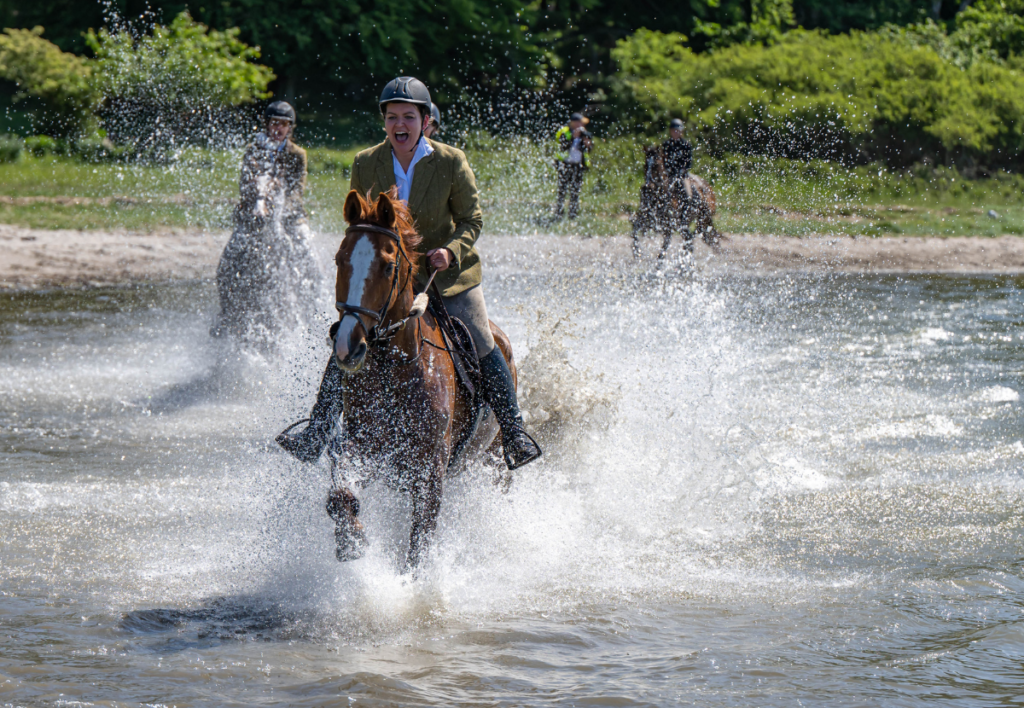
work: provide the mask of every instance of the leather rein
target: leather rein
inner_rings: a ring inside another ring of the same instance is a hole
[[[378,233],[390,237],[397,244],[399,257],[392,279],[388,296],[379,311],[338,301],[335,306],[340,314],[339,323],[347,316],[352,316],[365,327],[359,315],[371,318],[375,324],[367,330],[367,344],[373,344],[390,341],[406,324],[410,318],[400,320],[381,330],[381,323],[393,305],[396,289],[400,292],[399,284],[401,258],[405,259],[407,267],[407,278],[412,276],[412,264],[404,249],[400,235],[394,231],[374,224],[363,223],[350,225],[346,230],[346,236],[352,233],[369,232]]]

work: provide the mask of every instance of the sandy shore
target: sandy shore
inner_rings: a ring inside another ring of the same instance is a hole
[[[215,232],[168,230],[153,233],[44,230],[0,225],[0,289],[13,290],[111,285],[136,282],[213,277],[219,255],[229,235],[226,231]],[[938,238],[889,238],[781,237],[768,235],[738,234],[729,236],[717,254],[699,243],[697,257],[699,269],[764,273],[827,270],[856,273],[1024,273],[1024,238],[1018,236]],[[517,259],[528,253],[559,254],[576,259],[600,261],[631,259],[629,239],[543,236],[494,236],[483,239],[482,250],[493,257]],[[318,250],[327,256],[338,245],[339,235],[320,235],[316,242]],[[659,241],[652,236],[644,241],[645,258],[653,260]],[[543,257],[539,267],[562,261]],[[681,245],[677,239],[671,251],[678,254]]]

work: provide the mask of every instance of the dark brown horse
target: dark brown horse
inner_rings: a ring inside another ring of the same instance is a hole
[[[698,176],[691,174],[672,181],[665,170],[662,152],[660,146],[647,146],[644,150],[645,154],[644,181],[640,191],[640,207],[634,219],[632,232],[634,257],[639,258],[641,251],[640,237],[653,229],[663,233],[663,243],[658,259],[665,258],[671,242],[673,229],[678,227],[684,237],[684,247],[687,252],[692,252],[695,233],[700,234],[705,243],[716,248],[722,237],[714,226],[713,219],[716,212],[716,197],[710,185]]]
[[[334,355],[344,373],[345,456],[354,456],[392,487],[411,494],[413,506],[407,568],[415,567],[423,558],[440,510],[444,480],[456,464],[488,451],[500,455],[498,425],[490,408],[476,406],[465,388],[458,383],[450,346],[432,312],[425,312],[424,295],[416,296],[414,285],[419,259],[419,240],[406,207],[392,190],[371,203],[353,190],[347,196],[343,214],[349,225],[336,257],[337,270],[336,297],[340,318],[334,341]],[[338,559],[359,558],[365,539],[358,517],[358,502],[350,489],[338,488],[329,495],[328,510],[337,523]],[[509,339],[492,321],[490,327],[496,342],[517,377]]]

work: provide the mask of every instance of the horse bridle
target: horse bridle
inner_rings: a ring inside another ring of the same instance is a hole
[[[379,311],[338,301],[335,306],[340,314],[339,323],[348,315],[355,317],[358,323],[363,324],[360,315],[367,316],[375,322],[373,326],[367,329],[367,340],[368,344],[389,340],[405,325],[407,320],[401,320],[380,331],[379,327],[387,313],[393,305],[392,299],[399,284],[401,258],[405,259],[407,266],[407,278],[412,275],[412,264],[404,249],[400,235],[394,231],[374,224],[364,223],[350,225],[346,230],[346,235],[357,232],[372,232],[385,235],[394,240],[398,248],[399,259],[393,274],[388,296]]]

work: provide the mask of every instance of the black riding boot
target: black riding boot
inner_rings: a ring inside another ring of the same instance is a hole
[[[496,345],[490,354],[480,359],[484,397],[494,412],[501,429],[504,458],[510,471],[539,458],[542,453],[536,442],[526,431],[519,409],[514,383],[510,369],[501,351]]]
[[[343,409],[342,384],[342,373],[333,354],[325,371],[320,388],[307,425],[303,430],[297,433],[291,433],[287,430],[278,435],[274,440],[284,449],[302,462],[312,463],[317,461],[330,439],[332,430]]]

